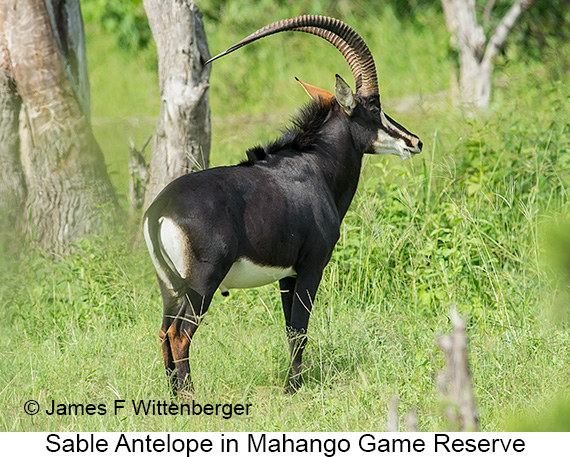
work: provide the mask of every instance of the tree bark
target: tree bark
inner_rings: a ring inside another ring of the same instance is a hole
[[[87,61],[84,29],[80,5],[79,1],[71,0],[46,0],[47,7],[55,38],[71,84],[78,102],[85,117],[90,121],[90,87],[89,83]]]
[[[145,150],[152,137],[149,135],[138,150],[133,139],[129,138],[130,147],[129,150],[129,161],[128,165],[129,171],[129,188],[130,212],[131,216],[139,212],[143,208],[148,180],[148,167],[145,156]]]
[[[108,207],[117,208],[117,200],[107,173],[102,153],[93,136],[88,118],[89,108],[89,89],[86,66],[83,28],[79,0],[4,0],[0,6],[0,15],[17,93],[22,102],[19,127],[19,159],[27,187],[27,199],[25,205],[26,233],[41,246],[52,252],[63,252],[77,239],[99,230],[108,213]]]
[[[22,214],[27,193],[25,179],[20,159],[19,118],[22,101],[17,91],[6,41],[3,32],[3,23],[0,15],[0,230],[3,234],[15,228],[18,229],[21,223],[20,216]]]
[[[146,208],[167,183],[184,174],[196,170],[207,168],[209,160],[210,142],[210,113],[208,95],[210,67],[202,64],[210,57],[200,12],[191,0],[144,0],[143,2],[157,47],[158,59],[159,86],[162,103],[153,138],[149,180],[145,201]]]
[[[452,35],[451,43],[453,47],[458,47],[459,57],[459,87],[463,106],[469,111],[487,109],[491,98],[492,82],[492,73],[494,69],[494,60],[499,51],[503,46],[511,29],[521,14],[533,4],[535,0],[517,0],[510,9],[487,41],[482,27],[478,24],[475,7],[475,0],[442,0],[443,9],[448,29]],[[494,2],[490,0],[485,15],[489,15]]]

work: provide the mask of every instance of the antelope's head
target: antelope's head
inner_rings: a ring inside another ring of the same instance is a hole
[[[330,42],[343,54],[349,65],[355,81],[356,90],[354,94],[350,87],[341,77],[337,75],[334,94],[307,84],[301,83],[310,96],[318,102],[329,104],[338,103],[346,115],[361,127],[360,134],[368,137],[364,143],[369,145],[365,151],[374,154],[395,154],[405,160],[422,151],[422,143],[420,139],[384,113],[380,100],[376,69],[372,54],[361,36],[348,25],[336,19],[323,16],[307,15],[272,23],[260,29],[206,62],[207,64],[252,42],[269,35],[284,31],[299,31],[316,35]]]

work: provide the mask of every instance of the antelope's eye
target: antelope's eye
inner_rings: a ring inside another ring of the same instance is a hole
[[[380,107],[376,106],[377,105],[372,105],[370,109],[370,110],[373,114],[378,115],[380,114]]]

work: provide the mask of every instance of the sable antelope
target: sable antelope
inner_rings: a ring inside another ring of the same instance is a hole
[[[214,168],[185,175],[168,184],[147,210],[143,220],[145,239],[156,270],[164,305],[160,335],[165,366],[175,393],[188,394],[192,389],[188,359],[190,343],[218,287],[224,295],[232,288],[252,288],[279,281],[292,362],[287,381],[287,391],[295,391],[301,383],[301,363],[310,313],[324,268],[328,262],[339,236],[340,225],[357,188],[363,154],[396,154],[405,160],[422,151],[421,140],[384,114],[380,103],[376,71],[372,55],[364,41],[351,27],[336,19],[320,16],[301,16],[267,25],[212,59],[208,63],[262,37],[282,31],[300,31],[316,35],[332,43],[346,58],[355,79],[356,93],[337,74],[334,95],[324,90],[302,83],[314,101],[305,108],[287,131],[273,143],[247,151],[248,160],[238,165]]]

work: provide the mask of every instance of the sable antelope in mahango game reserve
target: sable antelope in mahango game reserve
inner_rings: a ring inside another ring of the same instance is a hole
[[[337,74],[334,94],[303,83],[313,102],[304,108],[291,127],[277,140],[263,147],[255,147],[247,151],[248,160],[234,166],[218,167],[188,174],[175,180],[165,187],[147,210],[143,219],[144,235],[157,275],[163,300],[163,319],[160,335],[165,366],[174,392],[186,396],[193,391],[188,360],[190,343],[217,290],[226,296],[229,289],[256,287],[279,281],[291,360],[286,390],[292,393],[299,388],[301,381],[301,364],[310,314],[322,275],[339,237],[341,223],[357,189],[363,154],[395,154],[405,160],[422,151],[421,140],[385,114],[381,105],[373,56],[361,36],[345,23],[329,17],[308,15],[276,22],[262,28],[207,62],[217,59],[261,38],[281,31],[298,31],[316,35],[332,43],[346,58],[355,79],[356,92]]]

